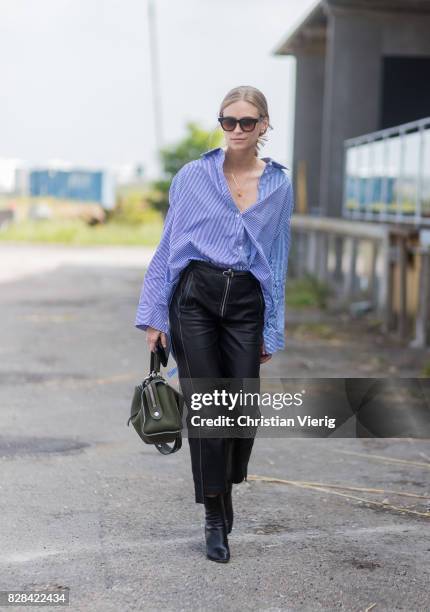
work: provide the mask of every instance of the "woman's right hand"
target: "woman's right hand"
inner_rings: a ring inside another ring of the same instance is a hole
[[[267,353],[265,347],[265,345],[264,340],[262,344],[261,343],[260,354],[260,364],[262,364],[268,361],[272,358],[272,354]]]
[[[155,348],[158,342],[159,337],[163,347],[166,348],[167,346],[167,337],[165,333],[152,327],[148,327],[146,331],[147,333],[147,343],[150,351],[155,353]]]

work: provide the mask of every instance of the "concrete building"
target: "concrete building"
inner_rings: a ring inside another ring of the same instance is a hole
[[[343,189],[345,165],[344,140],[430,116],[430,0],[324,0],[317,3],[307,16],[274,52],[279,55],[295,55],[297,62],[293,176],[299,207],[330,217],[340,217],[342,213]]]

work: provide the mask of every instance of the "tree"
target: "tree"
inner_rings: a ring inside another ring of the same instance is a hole
[[[184,139],[174,146],[162,148],[160,152],[160,156],[165,176],[158,180],[150,182],[150,191],[147,200],[154,209],[160,211],[165,217],[169,205],[168,198],[168,194],[171,182],[174,176],[184,164],[198,158],[201,154],[209,149],[220,146],[222,141],[222,132],[218,130],[211,132],[199,128],[195,122],[189,122],[186,124],[187,134]]]

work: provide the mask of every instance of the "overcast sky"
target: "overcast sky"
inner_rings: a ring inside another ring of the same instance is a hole
[[[114,164],[143,163],[148,176],[154,175],[157,165],[149,45],[147,0],[0,0],[0,70],[2,89],[0,100],[0,157],[18,157],[35,164],[57,158],[80,164],[107,166]],[[291,161],[295,58],[273,55],[274,50],[316,2],[312,0],[155,0],[156,18],[164,145],[173,144],[184,136],[186,120],[196,120],[206,129],[215,129],[219,103],[230,88],[245,84],[257,87],[267,96],[273,129],[268,131],[269,140],[259,156],[269,156],[289,166]]]

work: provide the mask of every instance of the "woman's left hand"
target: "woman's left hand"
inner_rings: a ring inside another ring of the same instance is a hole
[[[264,363],[271,359],[272,355],[273,354],[266,353],[266,351],[264,341],[263,342],[261,346],[260,364]]]

